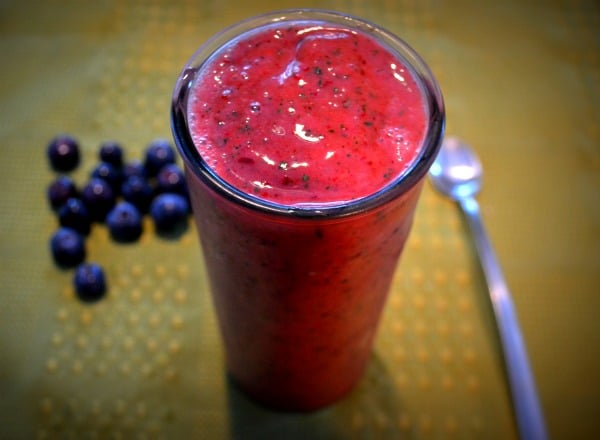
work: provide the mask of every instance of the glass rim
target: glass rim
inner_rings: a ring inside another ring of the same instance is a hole
[[[178,150],[183,159],[187,170],[192,172],[211,189],[235,204],[266,213],[303,218],[343,217],[368,211],[383,205],[407,192],[424,178],[439,150],[445,127],[445,112],[443,98],[438,84],[425,62],[415,50],[399,37],[378,25],[366,20],[349,14],[321,9],[286,9],[261,14],[238,22],[218,32],[199,47],[185,65],[176,82],[172,97],[171,112],[171,129]],[[293,205],[276,203],[240,190],[220,177],[204,160],[196,148],[189,131],[187,99],[190,86],[196,75],[215,53],[236,38],[254,29],[286,21],[317,21],[340,25],[365,32],[401,59],[410,70],[424,95],[428,119],[427,129],[420,152],[410,166],[389,183],[370,195],[348,201]]]

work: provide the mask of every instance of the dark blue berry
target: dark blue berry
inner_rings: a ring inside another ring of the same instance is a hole
[[[171,163],[175,163],[176,158],[174,149],[170,143],[166,140],[158,139],[149,144],[146,150],[144,164],[146,175],[150,177],[156,176],[162,167]]]
[[[136,160],[132,160],[124,165],[122,171],[124,181],[125,180],[132,176],[146,177],[145,172],[144,164],[140,161]]]
[[[171,193],[165,193],[157,196],[153,201],[150,208],[150,213],[158,232],[174,232],[185,227],[187,223],[187,216],[189,212],[189,206],[185,197],[179,194]]]
[[[83,236],[75,230],[64,227],[60,227],[51,238],[50,243],[51,252],[56,263],[62,267],[73,267],[79,264],[85,259],[86,253]]]
[[[78,266],[75,271],[74,278],[74,284],[77,296],[81,300],[85,302],[93,302],[99,300],[105,295],[107,286],[105,276],[102,267],[94,263],[85,263]]]
[[[47,147],[47,154],[51,167],[55,170],[61,172],[70,172],[78,166],[80,159],[79,144],[76,139],[69,135],[59,135],[50,141]]]
[[[111,236],[115,241],[122,242],[132,242],[138,240],[142,233],[142,216],[137,208],[133,204],[123,201],[116,204],[114,208],[109,212],[106,218],[106,223],[109,229]]]
[[[73,180],[66,176],[60,176],[49,185],[47,191],[47,196],[52,209],[56,210],[66,203],[68,199],[77,196],[77,189]]]
[[[91,178],[82,191],[81,198],[88,210],[93,220],[103,222],[107,214],[112,208],[115,205],[116,199],[113,189],[106,180],[98,178]]]
[[[83,235],[88,235],[90,232],[91,224],[92,220],[87,208],[81,199],[75,198],[71,198],[59,209],[58,214],[59,222],[61,226],[70,228],[78,232]]]
[[[162,167],[157,175],[156,180],[156,189],[157,193],[175,193],[183,195],[187,197],[187,186],[184,174],[180,167],[175,164],[168,164]]]
[[[101,162],[91,171],[91,177],[103,179],[108,182],[116,196],[120,192],[120,188],[122,180],[122,175],[120,170],[111,164],[107,162]]]
[[[122,183],[121,192],[124,199],[134,205],[143,213],[147,213],[154,196],[154,189],[145,177],[132,175]]]
[[[102,162],[110,163],[110,164],[119,169],[123,166],[123,150],[122,146],[118,143],[114,141],[106,141],[100,145],[99,153],[99,157]]]

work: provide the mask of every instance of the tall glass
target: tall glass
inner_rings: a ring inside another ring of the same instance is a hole
[[[184,161],[194,215],[207,269],[213,300],[224,345],[227,369],[234,380],[246,393],[261,403],[278,409],[301,411],[314,410],[336,401],[352,389],[360,379],[371,354],[377,327],[394,272],[410,230],[424,177],[438,151],[444,128],[444,106],[436,81],[420,57],[399,38],[375,25],[351,16],[319,10],[295,10],[276,12],[249,19],[222,31],[200,47],[184,68],[176,84],[172,105],[172,129],[177,146]],[[218,175],[197,150],[190,133],[189,92],[211,56],[230,41],[249,31],[269,24],[315,20],[367,33],[393,52],[400,62],[411,70],[423,94],[428,121],[422,147],[415,161],[389,185],[365,197],[339,204],[278,204],[241,190]]]

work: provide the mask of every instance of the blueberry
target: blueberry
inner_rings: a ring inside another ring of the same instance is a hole
[[[175,163],[175,150],[169,142],[161,139],[157,139],[149,144],[146,150],[144,165],[147,176],[152,177],[156,176],[162,167],[171,163]]]
[[[58,214],[59,222],[61,226],[70,228],[78,232],[83,235],[87,235],[90,233],[91,223],[91,218],[87,208],[81,199],[75,198],[69,198],[65,204],[59,209]]]
[[[114,192],[108,182],[103,179],[97,178],[91,178],[84,188],[81,195],[82,200],[86,206],[93,220],[103,222],[106,216],[106,215],[112,208],[115,205],[116,199]]]
[[[154,196],[154,189],[145,177],[133,175],[126,179],[121,186],[121,192],[124,199],[134,205],[143,213],[147,213]]]
[[[47,188],[47,196],[52,209],[56,210],[62,206],[70,198],[77,196],[77,189],[75,183],[70,177],[64,176],[60,176],[53,181]]]
[[[78,141],[69,135],[59,135],[50,141],[47,147],[47,154],[51,167],[55,170],[61,172],[70,172],[78,166],[80,159],[79,145]]]
[[[136,207],[133,204],[123,201],[116,204],[114,208],[109,212],[106,218],[106,222],[112,238],[116,241],[121,242],[132,242],[138,240],[142,233],[142,216]]]
[[[150,213],[158,232],[167,232],[165,233],[175,232],[179,229],[185,229],[187,221],[187,216],[189,212],[189,206],[185,197],[179,194],[171,193],[165,193],[157,196],[153,201],[150,207]]]
[[[94,263],[85,263],[78,266],[75,271],[74,278],[74,284],[78,298],[85,302],[93,302],[102,298],[106,292],[106,280],[102,267]]]
[[[132,160],[124,165],[122,171],[123,179],[125,180],[130,177],[133,176],[145,177],[145,171],[144,164],[140,161],[136,160]]]
[[[118,143],[114,141],[106,141],[100,145],[99,154],[100,161],[105,162],[110,164],[118,169],[122,168],[123,164],[123,150],[122,146]]]
[[[60,227],[51,238],[50,243],[51,252],[56,263],[62,267],[73,267],[79,264],[85,259],[86,253],[83,236],[76,231],[72,229],[64,227]]]
[[[175,164],[168,164],[163,166],[157,175],[156,180],[156,187],[157,193],[167,193],[167,192],[180,194],[187,197],[187,187],[184,174],[180,167]]]
[[[122,180],[122,175],[120,170],[111,164],[107,162],[101,162],[91,171],[91,177],[103,179],[108,182],[116,196],[120,191],[120,187]]]

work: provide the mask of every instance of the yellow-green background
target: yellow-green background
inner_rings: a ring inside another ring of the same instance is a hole
[[[0,1],[0,11],[0,148],[2,153],[0,235],[0,438],[341,438],[459,438],[504,439],[516,437],[495,329],[471,242],[457,208],[426,185],[413,231],[390,297],[367,376],[356,392],[338,405],[308,416],[278,414],[255,407],[229,386],[222,372],[222,354],[203,274],[196,233],[192,228],[177,242],[156,238],[148,221],[142,242],[128,247],[112,243],[104,227],[95,227],[88,242],[90,259],[105,265],[111,288],[105,301],[87,306],[74,299],[68,271],[58,270],[51,261],[47,241],[57,224],[45,199],[45,188],[54,177],[45,160],[45,145],[54,134],[68,131],[81,141],[85,160],[74,176],[81,185],[96,159],[98,144],[112,138],[126,145],[128,158],[137,158],[151,139],[170,136],[168,113],[172,86],[181,67],[197,46],[217,30],[247,16],[282,7],[323,7],[360,15],[396,32],[421,53],[441,83],[447,106],[447,133],[466,138],[479,151],[486,173],[481,202],[485,220],[511,287],[552,439],[592,439],[600,435],[600,5],[594,0],[523,1],[347,0],[299,1],[40,0]]]

